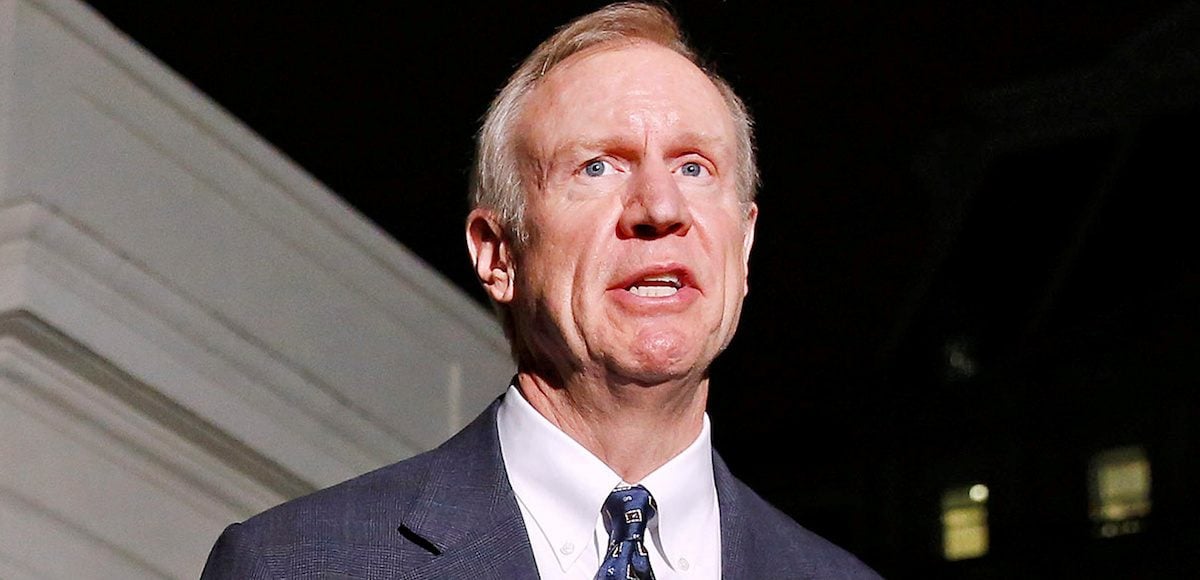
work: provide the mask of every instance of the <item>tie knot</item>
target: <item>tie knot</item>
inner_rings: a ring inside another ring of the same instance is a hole
[[[629,541],[641,538],[650,519],[656,515],[656,504],[649,491],[640,485],[630,487],[620,486],[612,492],[604,503],[603,512],[612,526],[611,531],[611,538],[616,541]]]

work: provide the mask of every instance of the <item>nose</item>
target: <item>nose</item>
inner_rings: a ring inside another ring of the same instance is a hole
[[[687,200],[670,171],[665,166],[641,167],[637,175],[630,185],[619,224],[620,235],[625,238],[655,239],[673,235],[685,235],[692,225],[692,217]]]

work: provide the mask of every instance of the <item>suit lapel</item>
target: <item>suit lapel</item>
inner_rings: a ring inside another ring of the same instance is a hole
[[[431,464],[420,494],[415,497],[402,522],[402,533],[408,535],[432,555],[432,559],[404,573],[399,577],[412,580],[439,578],[538,578],[536,567],[522,517],[503,465],[496,427],[497,401],[469,426],[431,454]]]

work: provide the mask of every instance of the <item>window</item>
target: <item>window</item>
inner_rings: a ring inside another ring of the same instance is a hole
[[[1095,533],[1102,537],[1111,537],[1140,532],[1143,527],[1143,520],[1151,511],[1151,475],[1150,464],[1142,447],[1128,446],[1108,450],[1094,455],[1090,467],[1090,516],[1095,525]]]
[[[988,553],[989,543],[987,516],[988,487],[980,482],[974,485],[947,490],[942,496],[943,553],[946,560],[961,560],[980,557]]]

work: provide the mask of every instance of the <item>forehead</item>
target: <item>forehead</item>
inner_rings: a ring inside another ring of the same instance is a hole
[[[554,67],[527,98],[521,124],[526,144],[538,157],[581,143],[596,143],[626,140],[690,140],[726,151],[734,145],[734,123],[725,100],[707,75],[686,58],[667,48],[648,42],[603,46],[576,54]]]

